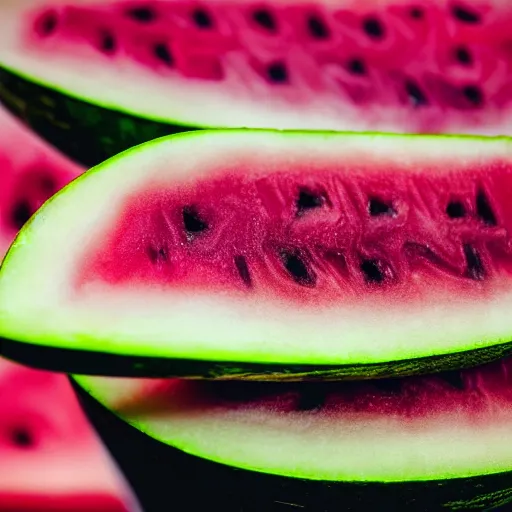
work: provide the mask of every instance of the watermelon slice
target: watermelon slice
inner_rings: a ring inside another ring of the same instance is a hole
[[[336,0],[282,0],[275,2],[254,0],[201,2],[196,0],[6,0],[0,8],[3,29],[0,38],[0,98],[36,130],[75,159],[90,167],[135,144],[188,127],[232,128],[238,127],[438,133],[511,134],[512,88],[512,5],[507,0]]]
[[[0,261],[11,244],[18,231],[38,208],[52,195],[82,172],[83,168],[70,161],[31,133],[17,120],[0,107]]]
[[[75,376],[78,393],[89,417],[120,461],[127,475],[140,491],[142,505],[153,511],[168,493],[168,475],[157,472],[149,478],[143,469],[155,464],[170,468],[176,487],[175,499],[186,500],[191,510],[217,509],[238,512],[306,510],[316,512],[384,510],[403,511],[416,510],[424,512],[492,510],[512,501],[512,450],[506,440],[512,426],[512,362],[510,358],[473,369],[432,375],[358,382],[312,383],[282,383],[133,379]],[[128,453],[124,448],[128,443],[132,449]]]
[[[153,141],[126,152],[84,174],[47,202],[21,231],[0,270],[0,351],[7,357],[40,367],[75,373],[129,376],[195,376],[270,379],[348,379],[410,374],[476,365],[512,352],[512,252],[509,233],[512,226],[512,140],[495,138],[227,130],[191,132]]]
[[[86,420],[67,380],[64,376],[31,369],[0,359],[0,512],[92,512],[135,512],[139,510],[129,489]]]

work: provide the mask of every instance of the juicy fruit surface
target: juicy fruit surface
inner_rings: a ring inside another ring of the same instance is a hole
[[[457,478],[512,470],[512,450],[503,446],[502,437],[512,424],[511,405],[510,358],[474,369],[433,375],[350,383],[303,383],[299,384],[170,380],[116,379],[75,376],[80,385],[122,418],[149,435],[194,455],[247,469],[310,479],[350,481],[404,481]]]
[[[508,199],[512,188],[512,164],[506,161],[489,160],[471,165],[450,164],[441,171],[428,164],[381,164],[357,162],[340,163],[328,170],[312,162],[279,172],[253,169],[247,164],[247,172],[235,176],[227,169],[191,183],[177,183],[166,191],[159,185],[146,187],[127,199],[117,224],[92,253],[87,253],[79,283],[81,287],[95,280],[114,285],[131,282],[175,288],[208,288],[211,293],[233,290],[296,302],[295,307],[360,304],[364,302],[410,304],[435,297],[439,300],[471,300],[510,290],[512,208]]]
[[[510,250],[508,233],[512,216],[508,196],[512,176],[510,140],[503,139],[261,131],[216,131],[191,133],[157,140],[132,150],[85,174],[46,204],[21,233],[3,265],[0,290],[3,338],[39,345],[129,356],[232,362],[345,365],[385,363],[508,345],[510,338]],[[62,247],[57,281],[55,277],[55,247]],[[197,322],[198,311],[205,321]]]
[[[0,109],[0,221],[1,225],[0,234],[0,259],[2,258],[19,230],[25,223],[45,201],[70,181],[79,175],[83,169],[66,159],[31,133],[3,109]]]
[[[128,489],[83,415],[66,378],[60,375],[32,370],[0,359],[0,510],[12,512],[21,511],[75,512],[97,510],[103,512],[127,512],[136,510]]]
[[[22,68],[38,77],[37,64],[26,58],[47,56],[57,62],[96,66],[106,78],[110,72],[123,82],[123,88],[128,95],[136,76],[147,85],[158,83],[152,90],[158,94],[173,91],[164,99],[177,98],[168,119],[201,126],[240,126],[240,114],[244,114],[242,122],[249,126],[301,128],[349,128],[353,126],[428,132],[508,132],[507,121],[512,103],[512,44],[509,27],[512,22],[512,9],[506,2],[404,1],[285,2],[274,5],[251,2],[214,2],[207,4],[179,1],[79,2],[38,0],[21,3],[18,8],[18,45],[27,53]],[[122,110],[139,109],[138,113],[157,117],[166,108],[160,100],[160,109],[148,99],[139,98],[138,105],[119,104]],[[232,110],[213,106],[222,97],[232,105]],[[81,86],[70,81],[65,83],[71,93],[77,93]],[[201,109],[194,107],[195,93],[202,95]],[[186,102],[190,115],[179,106],[178,98]],[[15,66],[17,61],[6,55],[1,59]],[[246,107],[252,101],[257,108]],[[87,94],[88,84],[80,94]]]

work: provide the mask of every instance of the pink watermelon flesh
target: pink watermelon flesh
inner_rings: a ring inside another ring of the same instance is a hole
[[[67,379],[61,375],[31,369],[0,359],[0,511],[93,512],[124,512],[136,510],[132,497],[116,468],[112,463],[87,422],[78,404]]]
[[[170,188],[150,185],[128,198],[119,219],[92,254],[88,252],[76,281],[80,287],[99,279],[107,284],[140,283],[146,286],[159,285],[171,289],[242,293],[292,302],[298,307],[322,308],[338,303],[348,307],[366,302],[408,306],[428,300],[451,301],[458,297],[467,300],[483,299],[511,289],[512,259],[509,233],[512,228],[512,169],[509,162],[486,160],[484,164],[450,164],[450,170],[439,174],[435,167],[419,164],[411,175],[407,165],[358,161],[356,172],[353,162],[340,163],[331,171],[313,163],[294,163],[289,171],[266,176],[263,170],[256,172],[250,162],[237,164],[242,170],[235,176],[228,170],[215,172],[214,176]]]
[[[159,119],[201,126],[250,126],[288,128],[359,129],[431,132],[509,133],[512,102],[512,6],[506,1],[415,0],[407,1],[359,0],[261,3],[252,1],[203,3],[192,1],[71,2],[46,0],[26,0],[19,4],[16,31],[27,34],[23,42],[17,41],[1,61],[26,73],[79,96]],[[85,75],[74,70],[75,64],[81,70],[98,71],[116,90],[100,92]],[[52,58],[52,69],[62,68],[52,76],[37,59]],[[12,48],[22,48],[26,53],[19,62]],[[154,96],[155,101],[144,95],[135,99],[134,91]],[[76,76],[64,77],[71,70]]]
[[[135,509],[126,486],[81,412],[67,380],[64,376],[30,369],[0,359],[0,512],[26,511],[71,512],[121,512]],[[19,229],[46,199],[80,173],[82,169],[70,162],[39,140],[3,110],[0,110],[0,164],[2,185],[0,189],[0,249],[2,257]]]
[[[83,172],[82,168],[68,160],[35,136],[4,110],[0,109],[0,178],[1,182],[0,193],[0,259],[2,258],[18,231],[35,211],[51,196],[70,181]]]

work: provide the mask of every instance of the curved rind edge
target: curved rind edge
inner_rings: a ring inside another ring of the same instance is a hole
[[[279,381],[322,380],[326,381],[386,378],[439,372],[472,367],[494,361],[512,354],[512,342],[468,351],[416,359],[369,364],[339,366],[319,365],[273,364],[242,362],[208,361],[197,359],[178,359],[124,355],[72,349],[57,348],[4,339],[0,339],[0,355],[7,358],[29,366],[46,370],[75,374],[125,377],[184,378],[233,379]]]

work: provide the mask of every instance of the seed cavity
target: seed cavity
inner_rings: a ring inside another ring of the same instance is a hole
[[[158,247],[152,246],[148,246],[146,252],[151,262],[154,264],[167,261],[168,257],[167,249],[163,246]]]
[[[473,85],[470,85],[463,87],[462,92],[464,96],[473,106],[477,107],[482,105],[484,101],[484,97],[482,91],[478,86]]]
[[[22,200],[15,204],[12,210],[10,215],[13,226],[17,229],[21,229],[34,213],[30,204],[27,200]]]
[[[440,378],[454,388],[461,391],[465,390],[465,385],[462,374],[460,371],[453,370],[455,371],[446,371],[439,374]]]
[[[169,49],[165,43],[158,43],[154,45],[153,50],[154,54],[159,60],[165,64],[170,67],[174,65],[174,59]]]
[[[20,448],[30,448],[34,446],[35,442],[34,438],[30,431],[23,427],[15,427],[11,432],[10,437],[13,444]]]
[[[410,104],[415,108],[426,106],[429,104],[428,98],[424,93],[418,84],[415,81],[409,80],[405,84],[405,90],[407,94]]]
[[[275,32],[277,29],[277,25],[276,21],[274,17],[268,10],[264,9],[258,9],[253,12],[252,16],[254,21],[260,26],[265,29],[271,32]]]
[[[350,60],[347,63],[347,70],[351,73],[355,75],[365,75],[367,72],[366,65],[363,59],[355,58]]]
[[[116,41],[113,35],[109,31],[103,30],[100,36],[101,37],[100,42],[100,49],[104,52],[110,54],[114,53],[116,50]]]
[[[192,236],[196,235],[208,229],[208,225],[199,215],[195,207],[187,206],[182,211],[183,220],[185,229],[188,234]]]
[[[472,65],[473,61],[472,55],[471,54],[469,50],[465,47],[462,46],[455,49],[455,57],[459,63],[463,65],[468,66]]]
[[[363,22],[363,29],[366,34],[372,39],[378,40],[382,39],[385,35],[385,30],[383,25],[378,18],[371,16],[366,18]]]
[[[326,395],[325,391],[321,385],[312,384],[308,383],[304,390],[299,395],[295,406],[297,411],[310,411],[319,410],[325,405]]]
[[[308,18],[307,23],[308,31],[313,38],[319,40],[324,40],[330,38],[330,30],[324,22],[318,15],[312,15]]]
[[[213,27],[213,20],[208,12],[203,9],[197,9],[193,11],[192,16],[194,22],[199,28],[204,29],[208,29]]]
[[[281,251],[281,259],[285,269],[296,283],[303,286],[313,287],[316,283],[316,276],[308,267],[301,256],[298,250],[293,251]]]
[[[301,189],[296,203],[297,211],[297,215],[300,216],[312,209],[321,207],[324,203],[324,198],[320,195],[306,189]]]
[[[467,276],[474,280],[481,281],[485,278],[485,270],[482,261],[478,252],[473,246],[469,244],[465,244],[463,248],[467,266]]]
[[[495,215],[491,207],[487,197],[483,190],[480,189],[477,194],[476,199],[476,208],[478,217],[487,225],[492,226],[497,226],[497,220]]]
[[[446,213],[450,218],[455,219],[464,217],[466,215],[466,211],[465,207],[463,203],[459,201],[450,201],[447,206],[446,209]]]
[[[274,62],[268,66],[267,71],[267,76],[270,82],[278,84],[287,83],[288,81],[288,72],[286,66],[283,62]]]
[[[424,16],[424,11],[419,7],[412,7],[409,12],[411,18],[416,19],[422,19]]]
[[[41,18],[38,23],[37,29],[40,35],[45,37],[49,36],[54,33],[57,27],[58,23],[58,17],[56,11],[50,11]]]
[[[394,217],[397,213],[395,209],[390,204],[383,201],[377,198],[371,198],[368,203],[368,211],[371,216],[389,216]]]
[[[364,276],[365,280],[368,284],[382,284],[389,277],[391,277],[391,270],[382,262],[376,259],[363,259],[360,265],[360,269]]]
[[[239,275],[244,284],[249,288],[253,287],[252,286],[252,280],[246,258],[242,255],[236,255],[234,258],[234,262]]]
[[[402,384],[400,379],[396,378],[386,378],[384,379],[378,379],[372,380],[372,384],[379,390],[385,393],[399,393],[402,388]]]
[[[474,11],[460,5],[452,6],[452,15],[458,20],[464,23],[471,24],[476,24],[480,23],[481,19],[480,15]]]
[[[157,16],[155,11],[149,7],[140,6],[142,7],[134,7],[127,10],[127,15],[137,21],[143,23],[147,23],[151,22],[155,20]]]

